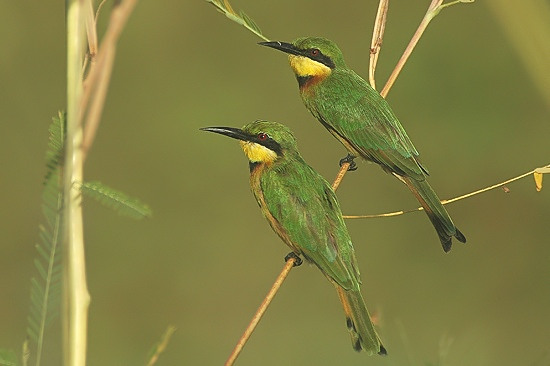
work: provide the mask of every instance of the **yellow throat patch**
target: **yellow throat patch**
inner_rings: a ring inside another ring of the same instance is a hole
[[[304,76],[323,77],[327,76],[331,73],[331,69],[327,66],[321,63],[304,56],[293,55],[291,54],[287,57],[289,57],[290,66],[294,71],[297,76],[306,77]]]
[[[245,141],[239,141],[242,148],[249,161],[253,162],[264,163],[273,163],[277,158],[277,153],[259,144],[253,142]]]

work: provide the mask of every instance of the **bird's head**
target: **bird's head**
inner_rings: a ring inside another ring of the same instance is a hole
[[[295,138],[290,130],[285,126],[276,122],[258,120],[243,126],[243,129],[228,127],[211,127],[201,128],[201,130],[218,133],[233,138],[238,139],[243,150],[250,162],[255,164],[262,163],[271,164],[285,156],[285,153],[290,152],[297,151],[296,142]]]
[[[328,39],[317,37],[306,37],[298,39],[291,43],[275,41],[258,43],[261,45],[271,47],[289,54],[289,60],[291,67],[298,78],[323,78],[331,74],[335,68],[346,68],[342,53],[336,44]]]

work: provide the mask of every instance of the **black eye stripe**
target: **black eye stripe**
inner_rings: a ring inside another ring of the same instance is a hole
[[[311,59],[321,63],[328,67],[332,69],[336,67],[333,61],[327,56],[323,54],[320,50],[316,48],[311,48],[313,49],[307,49],[303,51],[303,55]]]
[[[250,140],[263,146],[273,151],[279,155],[283,154],[282,153],[282,149],[279,143],[272,139],[268,134],[264,133],[260,133],[256,134],[254,139]]]

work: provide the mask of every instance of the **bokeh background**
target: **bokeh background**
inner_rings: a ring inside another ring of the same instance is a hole
[[[153,218],[138,222],[123,218],[94,202],[85,201],[85,230],[88,278],[91,295],[88,365],[140,365],[146,362],[148,352],[170,323],[178,328],[158,365],[220,365],[227,357],[280,269],[288,250],[266,224],[248,188],[248,165],[236,141],[198,131],[200,127],[216,125],[239,126],[258,118],[284,122],[295,132],[304,158],[330,181],[345,151],[302,106],[294,77],[283,54],[255,45],[259,39],[220,14],[204,1],[142,1],[138,4],[121,38],[102,123],[84,171],[87,180],[97,180],[146,201],[154,210]],[[510,194],[497,189],[447,206],[453,218],[469,240],[467,245],[456,243],[451,253],[444,254],[432,227],[422,212],[393,218],[348,221],[362,273],[364,298],[380,323],[380,333],[390,354],[386,359],[353,352],[334,288],[312,265],[293,270],[240,357],[238,365],[550,365],[550,186],[538,194],[530,177],[509,185]],[[522,2],[490,0],[445,9],[433,22],[387,97],[431,172],[431,183],[442,198],[449,198],[493,184],[549,163],[550,126],[548,1],[536,0]],[[29,286],[41,218],[40,205],[48,124],[65,102],[65,64],[64,3],[26,0],[0,4],[0,112],[1,159],[0,348],[19,350],[24,339],[29,302]],[[378,1],[234,1],[233,6],[254,18],[268,38],[289,41],[302,35],[320,35],[337,41],[349,65],[361,75],[367,75],[369,43]],[[359,170],[347,175],[338,193],[345,214],[377,213],[417,207],[415,199],[404,186],[372,164],[359,163]],[[391,2],[377,75],[381,88],[427,9],[429,1]],[[44,365],[60,365],[60,328],[56,323],[49,329]],[[111,2],[107,2],[98,26],[104,30]]]

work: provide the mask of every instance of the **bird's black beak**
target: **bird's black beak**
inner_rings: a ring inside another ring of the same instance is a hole
[[[297,55],[301,55],[302,51],[296,48],[293,44],[284,42],[274,41],[270,41],[272,42],[260,42],[257,44],[264,46],[270,47],[281,51],[290,54]]]
[[[203,128],[200,128],[200,130],[205,131],[212,132],[220,134],[236,139],[244,141],[251,141],[252,136],[246,133],[242,130],[237,128],[227,127],[207,127]]]

